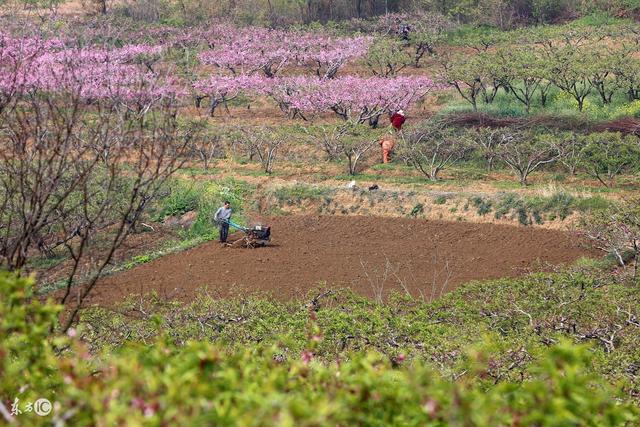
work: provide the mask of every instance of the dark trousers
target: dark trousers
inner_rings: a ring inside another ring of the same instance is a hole
[[[227,240],[229,228],[229,224],[226,222],[222,222],[220,225],[219,229],[220,235],[220,242],[224,244]]]

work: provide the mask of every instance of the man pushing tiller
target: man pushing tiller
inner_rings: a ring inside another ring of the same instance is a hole
[[[218,224],[219,228],[220,240],[221,245],[225,245],[227,241],[232,210],[229,201],[225,201],[223,206],[219,208],[216,212],[214,216],[214,222]]]
[[[218,224],[220,233],[220,242],[223,247],[240,244],[245,247],[250,248],[254,248],[258,246],[265,246],[271,237],[271,227],[266,225],[259,224],[248,227],[237,224],[231,220],[232,209],[229,202],[225,201],[223,206],[217,210],[213,218],[215,223]],[[227,242],[228,235],[230,226],[244,233],[242,237],[229,244]]]

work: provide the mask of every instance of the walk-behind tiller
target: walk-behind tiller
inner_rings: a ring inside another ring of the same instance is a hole
[[[230,246],[243,246],[249,248],[254,248],[258,246],[265,246],[270,239],[271,231],[270,226],[260,225],[255,225],[251,227],[245,227],[235,223],[233,221],[229,221],[230,226],[244,233],[243,237],[228,244]]]

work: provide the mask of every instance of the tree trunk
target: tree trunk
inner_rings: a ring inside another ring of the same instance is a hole
[[[528,179],[528,172],[524,171],[525,172],[520,172],[520,185],[523,186],[528,186],[527,177]]]
[[[634,252],[634,272],[633,277],[634,283],[637,282],[638,262],[638,258],[640,250],[640,249],[636,240],[634,238],[633,242]]]
[[[486,158],[487,160],[487,170],[490,174],[493,170],[494,157],[492,156]]]
[[[356,173],[356,161],[354,161],[353,156],[352,154],[347,154],[348,164],[348,172],[350,176],[354,176]]]
[[[219,102],[217,99],[213,98],[211,102],[209,113],[210,113],[210,117],[214,117],[214,114],[216,109],[219,104]]]
[[[432,182],[438,181],[438,177],[439,169],[438,167],[433,167],[432,166],[431,171],[429,178]]]

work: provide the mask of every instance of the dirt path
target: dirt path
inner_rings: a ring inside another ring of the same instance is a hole
[[[401,290],[400,281],[415,295],[432,296],[454,289],[459,284],[473,280],[522,275],[532,269],[542,269],[549,264],[569,263],[580,257],[597,254],[581,248],[570,234],[553,230],[485,224],[456,223],[392,218],[295,216],[271,218],[273,241],[271,246],[257,249],[223,248],[215,241],[175,255],[171,255],[105,279],[97,285],[90,303],[108,304],[119,301],[129,295],[156,291],[161,297],[186,301],[191,300],[199,288],[206,286],[210,294],[221,297],[265,291],[284,299],[303,296],[312,288],[323,282],[330,286],[349,286],[357,292],[374,298],[380,291]]]

